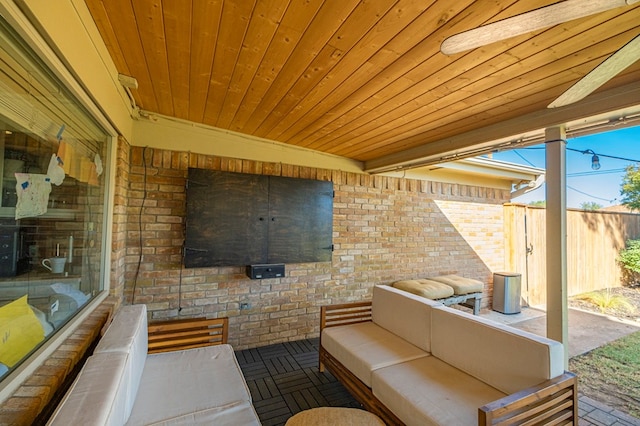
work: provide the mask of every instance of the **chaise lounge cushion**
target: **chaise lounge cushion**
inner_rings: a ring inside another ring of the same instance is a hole
[[[430,299],[441,299],[449,297],[453,295],[454,291],[452,287],[442,283],[428,279],[416,279],[414,280],[403,280],[395,282],[391,285],[395,288]]]
[[[455,295],[462,295],[479,292],[482,292],[484,286],[481,281],[463,277],[455,275],[441,275],[443,276],[431,277],[427,279],[434,281],[450,286],[453,290]]]
[[[387,407],[407,425],[473,425],[478,423],[477,408],[506,395],[496,389],[432,356],[431,356],[379,369],[373,372],[372,385],[374,396]]]
[[[127,409],[128,403],[126,389],[129,383],[129,379],[126,374],[126,366],[128,355],[124,353],[113,352],[96,354],[89,357],[81,371],[55,412],[48,421],[47,425],[108,425],[121,426],[126,422],[129,413]]]
[[[343,365],[348,369],[366,385],[371,387],[371,372],[376,369],[422,357],[429,356],[426,352],[372,322],[365,322],[355,324],[325,328],[322,332],[322,346]]]
[[[251,403],[245,401],[231,404],[223,407],[213,407],[209,409],[198,411],[159,421],[152,424],[155,426],[181,425],[186,426],[201,425],[205,426],[212,425],[219,426],[260,425],[256,412]],[[126,425],[134,424],[130,422]]]
[[[378,285],[373,288],[372,305],[372,321],[392,333],[425,351],[430,352],[431,340],[431,311],[435,305],[440,307],[440,303],[385,285]]]
[[[107,353],[123,353],[129,355],[126,365],[127,370],[124,377],[130,382],[125,388],[126,392],[126,407],[127,413],[131,412],[138,391],[138,387],[142,376],[147,356],[148,341],[147,336],[147,314],[146,305],[129,305],[121,308],[116,315],[105,333],[94,350],[94,354]]]
[[[562,345],[558,342],[523,331],[444,306],[432,308],[432,355],[492,386],[505,393],[510,394],[535,385],[562,374],[564,370],[564,353]],[[464,340],[465,348],[461,348],[460,339]]]
[[[256,424],[257,416],[251,404],[251,397],[232,349],[230,345],[222,345],[148,355],[135,403],[128,424],[135,425],[163,423],[180,424],[190,424],[195,421],[206,424],[223,424],[223,418],[234,419],[237,413],[254,421],[241,422],[235,424]]]

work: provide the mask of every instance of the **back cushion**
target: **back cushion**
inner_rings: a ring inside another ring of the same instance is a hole
[[[431,351],[430,335],[431,325],[431,311],[433,306],[437,306],[440,304],[389,286],[381,285],[373,287],[372,308],[372,318],[373,322],[427,352]]]
[[[551,378],[558,376],[564,372],[564,352],[562,344],[553,340],[520,330],[443,306],[432,309],[432,339],[431,344],[432,354],[443,361],[508,394],[533,386]]]
[[[121,353],[128,354],[125,389],[126,393],[126,412],[130,413],[133,407],[144,367],[146,362],[148,342],[146,305],[129,305],[121,308],[114,317],[112,322],[94,350],[94,354],[105,353]]]
[[[128,355],[120,352],[94,354],[89,357],[78,376],[50,419],[47,424],[52,426],[85,425],[120,426],[126,423],[130,413],[127,412],[126,389],[128,379],[126,366]]]

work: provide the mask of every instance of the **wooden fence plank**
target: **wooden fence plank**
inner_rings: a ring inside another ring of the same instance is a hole
[[[623,283],[623,271],[617,260],[620,250],[624,248],[627,240],[640,237],[640,214],[576,210],[567,210],[567,292],[571,296],[605,288],[620,287]],[[517,204],[506,204],[504,213],[505,223],[505,265],[510,272],[522,273],[522,292],[524,303],[535,306],[546,303],[546,278],[545,209]]]

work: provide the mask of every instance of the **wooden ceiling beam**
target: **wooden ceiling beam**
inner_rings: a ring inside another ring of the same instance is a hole
[[[596,58],[584,64],[574,63],[573,68],[560,74],[554,74],[545,69],[533,70],[520,78],[517,86],[512,82],[502,82],[496,86],[483,90],[465,90],[466,97],[462,97],[463,93],[455,92],[431,101],[430,106],[435,112],[429,114],[412,111],[406,113],[402,122],[396,120],[386,133],[379,129],[368,139],[358,136],[352,136],[352,149],[347,151],[337,150],[330,152],[334,154],[367,160],[354,150],[359,147],[368,153],[384,146],[398,148],[397,144],[414,145],[437,139],[436,132],[443,127],[449,127],[454,134],[467,126],[476,127],[481,122],[497,122],[536,110],[536,105],[541,108],[570,85],[576,72],[585,74],[605,58]],[[491,96],[491,92],[502,94],[498,97]],[[486,83],[490,80],[485,79],[480,83]],[[617,84],[615,79],[609,84]],[[325,146],[322,150],[329,151]],[[379,121],[378,126],[384,126]],[[453,97],[455,102],[450,101]]]
[[[308,27],[322,5],[322,2],[308,2],[294,1],[289,3],[288,7],[278,26],[277,30],[269,44],[249,88],[247,93],[230,124],[230,130],[246,133],[245,126],[260,105],[263,99],[283,70],[299,44]]]
[[[588,118],[610,113],[614,119],[617,111],[640,113],[640,87],[636,82],[617,88],[593,94],[589,97],[578,103],[555,109],[542,109],[507,121],[476,129],[445,139],[433,142],[389,155],[366,161],[364,171],[374,173],[415,165],[421,162],[436,162],[437,158],[456,154],[463,158],[470,147],[486,146],[487,152],[495,141],[511,137],[516,138],[522,134],[538,131],[542,131],[546,128],[584,119],[586,124]]]
[[[328,76],[322,87],[313,90],[300,104],[286,120],[265,136],[279,140],[302,145],[309,142],[315,137],[324,135],[331,131],[325,126],[341,118],[347,112],[360,105],[377,100],[377,93],[389,84],[401,79],[405,88],[416,83],[404,77],[408,70],[418,67],[430,58],[438,55],[442,61],[441,66],[454,61],[438,54],[438,44],[430,38],[444,39],[460,14],[471,1],[446,3],[437,2],[431,7],[419,13],[418,17],[411,19],[411,14],[401,13],[391,14],[380,22],[385,31],[381,32],[376,28],[357,48],[361,56],[365,51],[369,56],[352,58],[348,53],[332,74]],[[377,51],[370,50],[371,45],[381,46]],[[422,73],[421,80],[429,74]],[[395,27],[395,32],[389,31]],[[438,68],[432,68],[432,73]]]
[[[540,110],[546,107],[546,99],[548,99],[550,94],[558,92],[556,88],[544,89],[542,84],[540,88],[541,91],[534,96],[520,101],[515,101],[495,107],[501,109],[504,115],[494,115],[490,116],[485,112],[481,111],[472,115],[475,120],[469,119],[462,115],[459,121],[440,125],[433,123],[430,127],[428,141],[435,141],[447,139],[467,132],[480,127],[484,127],[496,124],[502,121],[503,118],[507,117],[506,112],[510,114],[511,119],[530,114],[532,104],[536,110]],[[401,146],[400,152],[426,143],[425,134],[399,140],[401,141],[395,146]],[[616,79],[616,85],[611,84],[609,88],[631,84],[640,78],[640,65],[637,71],[631,72]],[[378,151],[374,145],[372,151],[352,154],[355,156],[370,156],[367,160],[372,159],[370,152],[375,153],[380,151]],[[478,127],[478,123],[484,124]]]
[[[350,114],[340,120],[340,125],[335,128],[331,125],[324,126],[328,130],[332,130],[329,137],[323,139],[317,138],[307,139],[302,145],[308,148],[324,150],[344,143],[348,140],[350,144],[357,144],[359,140],[366,141],[367,146],[373,142],[368,135],[380,133],[381,127],[388,123],[398,130],[398,134],[409,134],[399,127],[409,121],[423,117],[433,120],[441,111],[446,110],[447,116],[458,109],[468,108],[469,104],[476,104],[470,99],[495,98],[497,93],[504,94],[539,80],[544,76],[552,75],[560,69],[572,70],[590,56],[590,50],[573,55],[569,47],[578,43],[571,39],[555,47],[556,54],[549,51],[550,45],[545,44],[546,37],[541,43],[536,43],[535,52],[528,46],[519,46],[511,50],[508,55],[496,55],[495,60],[472,62],[478,55],[467,55],[449,67],[444,68],[436,74],[410,88],[413,94],[401,92],[397,89],[388,92],[384,91],[375,98],[386,100],[365,114],[348,121]],[[602,45],[612,52],[625,41],[626,34],[622,36],[604,41]],[[619,18],[617,28],[623,30],[630,25]],[[565,77],[565,81],[574,81],[577,73],[573,71]],[[454,78],[455,68],[469,70]],[[577,27],[586,33],[583,38],[589,37],[589,27]],[[549,55],[556,55],[557,59],[549,64]],[[504,75],[518,76],[505,81]],[[591,28],[592,32],[596,32],[601,35],[601,30]],[[414,97],[411,102],[406,102],[409,95]]]
[[[242,132],[258,135],[255,131],[274,110],[278,104],[292,88],[296,82],[313,61],[316,56],[329,41],[347,18],[358,5],[358,0],[343,0],[337,3],[332,3],[330,8],[328,3],[324,3],[305,30],[302,37],[282,68],[280,72],[264,94],[260,102],[247,121],[242,126]]]
[[[136,21],[149,23],[139,27],[138,36],[142,47],[147,68],[155,97],[159,110],[164,111],[166,115],[174,115],[173,100],[173,94],[169,74],[169,61],[166,47],[167,47],[166,35],[162,9],[159,4],[159,0],[136,0],[131,2]],[[141,58],[133,56],[128,59],[129,64]]]
[[[191,27],[190,31],[191,45],[189,51],[189,104],[188,119],[195,122],[202,123],[204,118],[204,112],[208,97],[210,84],[212,77],[213,65],[220,28],[220,23],[222,12],[222,2],[200,1],[194,0],[191,18]]]

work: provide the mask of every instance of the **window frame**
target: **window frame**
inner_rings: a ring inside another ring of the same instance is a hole
[[[102,273],[100,277],[100,286],[102,290],[83,307],[59,330],[0,381],[0,402],[13,394],[28,377],[51,356],[51,355],[106,298],[110,293],[111,254],[114,205],[115,171],[115,163],[117,156],[117,145],[118,133],[106,116],[80,84],[40,33],[18,7],[12,2],[1,2],[0,7],[0,14],[18,35],[38,56],[45,66],[69,91],[74,100],[86,110],[106,134],[106,156],[103,160],[105,193],[103,204],[104,218],[102,226],[103,238],[101,244],[101,257],[100,266]]]

